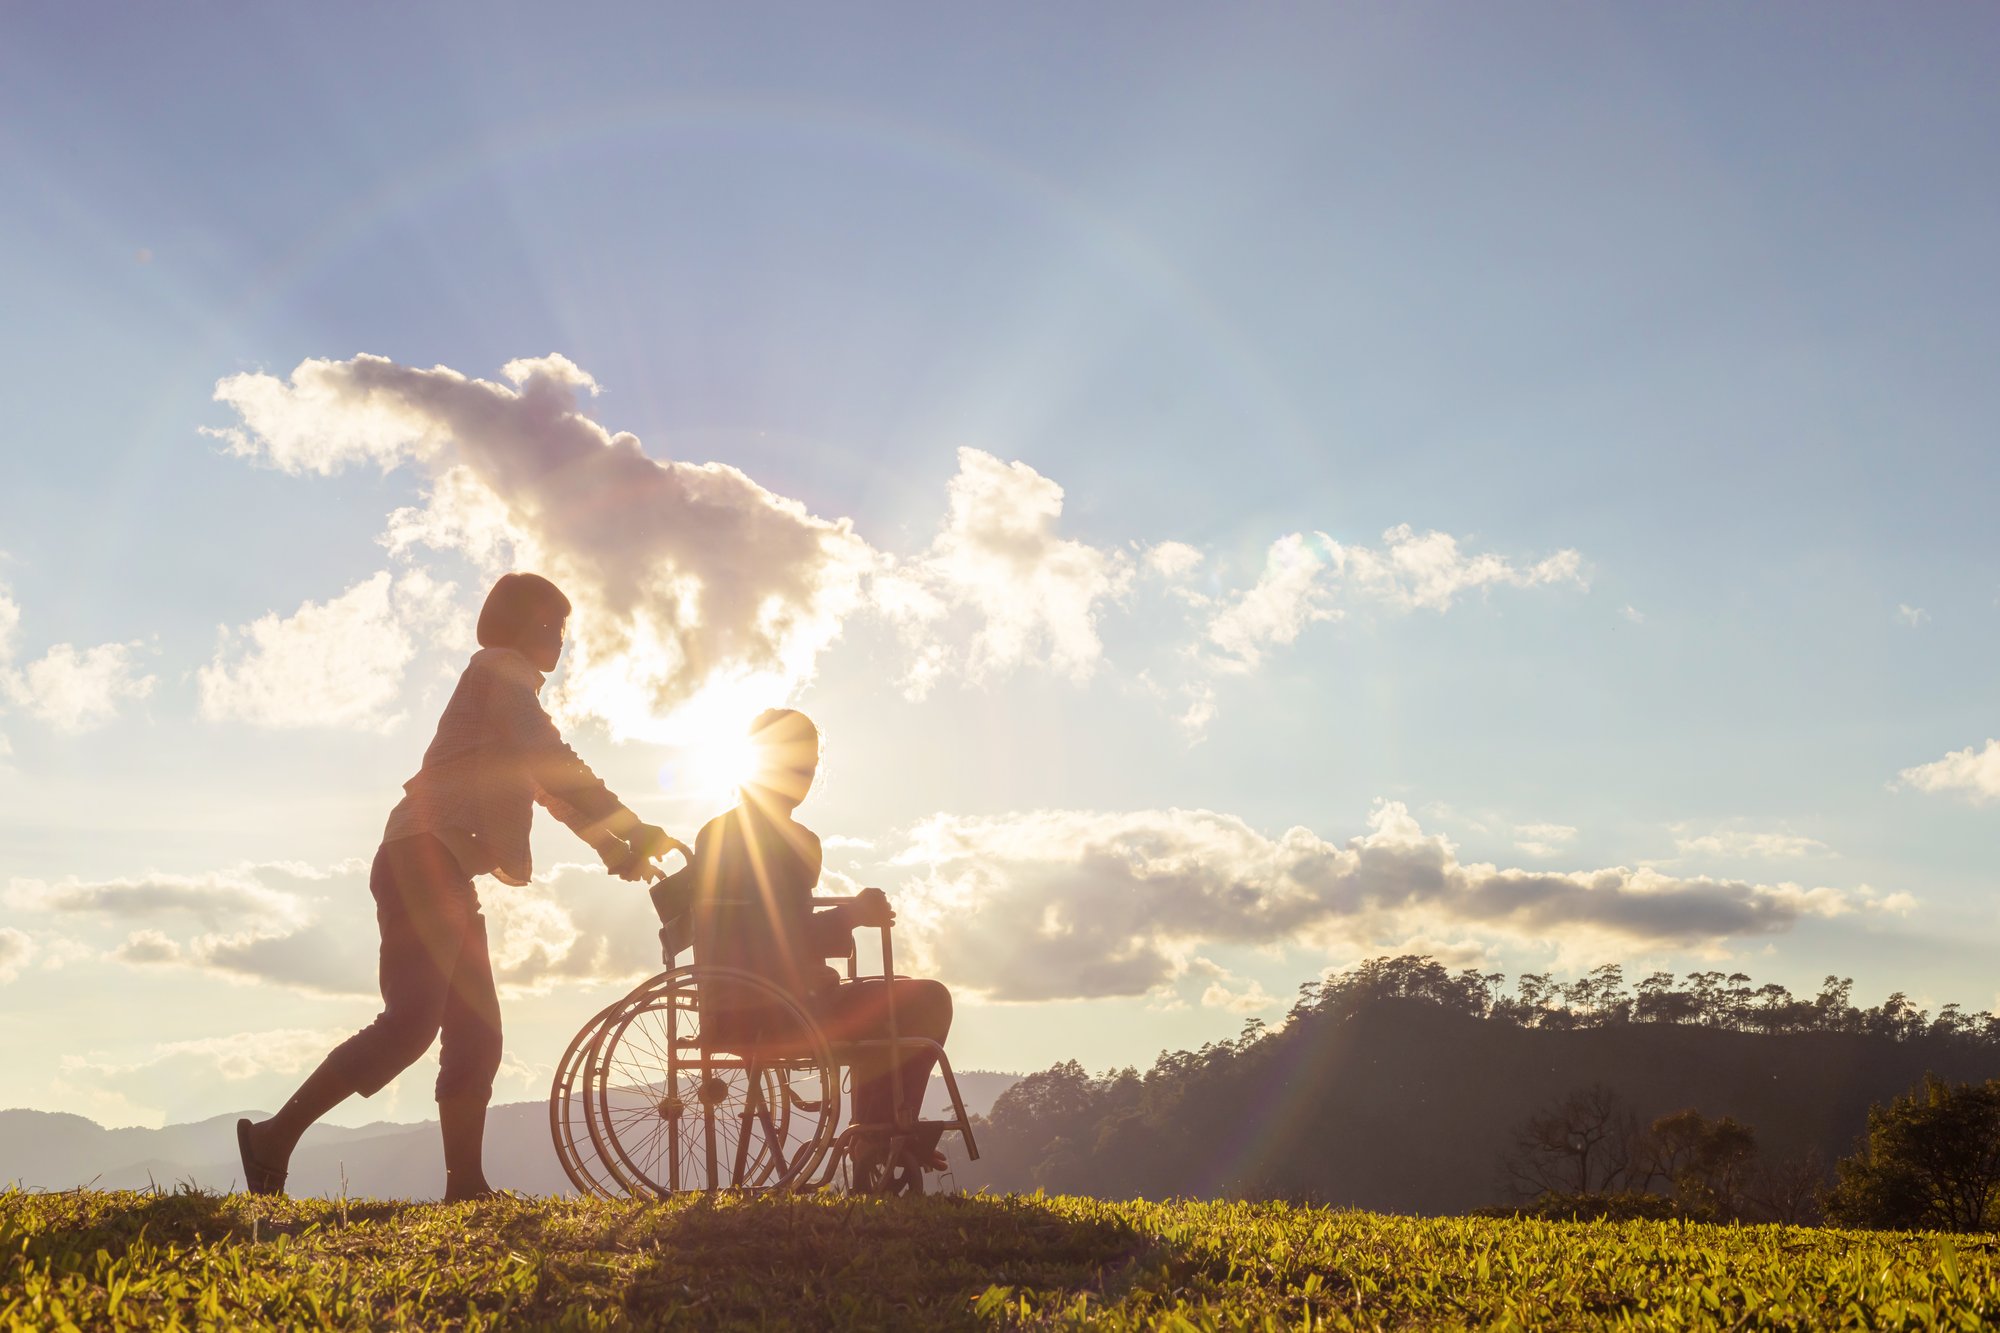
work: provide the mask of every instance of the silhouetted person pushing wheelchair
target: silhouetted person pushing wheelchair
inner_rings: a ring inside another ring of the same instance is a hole
[[[679,845],[624,806],[566,744],[539,700],[539,689],[561,657],[570,602],[552,583],[534,574],[511,573],[495,583],[476,625],[479,645],[446,707],[419,771],[390,815],[369,877],[381,937],[379,977],[385,1009],[373,1022],[333,1050],[272,1119],[238,1121],[237,1134],[246,1187],[255,1194],[281,1194],[293,1150],[306,1129],[354,1092],[370,1097],[442,1039],[436,1094],[443,1142],[448,1202],[490,1196],[482,1165],[484,1119],[501,1055],[501,1023],[484,922],[473,880],[483,873],[518,887],[531,880],[529,833],[533,804],[540,804],[594,847],[613,872],[630,881],[646,878],[648,860]]]

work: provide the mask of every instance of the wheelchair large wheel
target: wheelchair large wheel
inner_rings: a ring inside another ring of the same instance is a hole
[[[598,1013],[578,1031],[559,1060],[552,1082],[549,1103],[551,1136],[558,1160],[567,1178],[580,1193],[613,1198],[624,1192],[617,1175],[606,1164],[600,1146],[601,1136],[592,1133],[588,1121],[590,1103],[584,1083],[591,1056],[620,1017],[667,981],[671,974],[654,977]]]
[[[841,1106],[839,1071],[816,1024],[783,992],[751,974],[724,968],[685,968],[660,978],[661,984],[612,1017],[585,1055],[586,1125],[598,1158],[625,1193],[654,1197],[695,1190],[801,1188],[809,1185],[836,1136]],[[703,989],[728,988],[739,1000],[749,994],[783,1040],[724,1044],[704,1037],[700,1004]]]

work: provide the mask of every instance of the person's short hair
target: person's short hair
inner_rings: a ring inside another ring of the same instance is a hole
[[[752,746],[756,754],[754,783],[781,792],[788,791],[795,799],[802,800],[816,777],[820,760],[820,735],[816,726],[804,713],[788,708],[774,708],[760,713],[752,722],[749,733]]]
[[[761,712],[751,723],[749,734],[753,742],[759,746],[803,746],[810,743],[816,751],[820,737],[816,726],[807,715],[795,709],[787,708],[772,708]]]
[[[488,593],[477,622],[476,637],[481,647],[517,647],[530,628],[569,614],[572,604],[553,583],[539,575],[515,572],[503,575]]]

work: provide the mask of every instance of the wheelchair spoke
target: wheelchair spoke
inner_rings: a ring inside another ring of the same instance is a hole
[[[552,1118],[566,1169],[586,1177],[591,1192],[665,1195],[686,1189],[787,1188],[805,1185],[832,1142],[840,1113],[839,1079],[809,1018],[761,981],[729,973],[733,995],[749,990],[784,1014],[781,1029],[802,1032],[779,1054],[712,1045],[704,1039],[699,1000],[701,968],[663,975],[606,1012],[595,1035],[579,1034],[571,1064],[583,1067],[565,1076],[552,1094]]]

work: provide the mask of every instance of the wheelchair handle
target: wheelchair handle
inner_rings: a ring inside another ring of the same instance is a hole
[[[656,857],[664,857],[678,851],[683,856],[685,865],[692,865],[694,858],[693,850],[679,840],[667,834],[666,841],[668,845],[665,850],[641,859],[641,863],[648,872],[662,880],[668,877],[668,873],[656,864]]]

